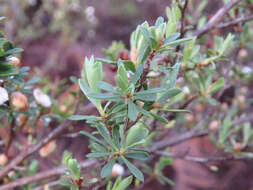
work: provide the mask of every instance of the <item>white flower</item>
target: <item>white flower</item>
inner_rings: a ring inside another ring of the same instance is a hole
[[[46,94],[42,93],[40,89],[34,89],[33,94],[35,99],[37,103],[44,107],[48,107],[47,108],[51,106],[52,103],[49,96]]]
[[[190,94],[190,89],[186,86],[184,87],[183,87],[182,91],[186,94]]]
[[[124,173],[124,167],[121,165],[117,163],[113,165],[112,171],[111,175],[115,177],[120,176],[122,176]]]
[[[8,93],[6,89],[1,87],[0,88],[0,105],[1,105],[7,101],[9,100]]]
[[[242,69],[242,72],[245,74],[250,74],[252,72],[252,68],[248,66],[244,66]]]

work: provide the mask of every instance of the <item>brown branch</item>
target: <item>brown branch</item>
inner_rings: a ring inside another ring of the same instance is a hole
[[[225,14],[233,7],[241,1],[243,0],[231,0],[230,2],[226,4],[218,10],[215,14],[201,29],[197,30],[194,34],[194,36],[200,37],[201,36],[207,32],[215,27],[215,25],[217,25],[222,19]]]
[[[242,16],[231,21],[223,23],[221,23],[214,27],[220,29],[235,25],[241,23],[249,21],[253,19],[253,15],[246,15]]]
[[[202,119],[200,122],[189,131],[182,134],[175,135],[171,138],[165,138],[164,140],[154,143],[154,145],[147,151],[154,151],[178,144],[187,140],[198,137],[206,136],[210,133],[209,132],[208,130],[199,130],[202,125],[206,122],[206,119]],[[233,125],[240,125],[247,122],[253,122],[253,114],[250,114],[250,115],[238,119],[233,122]],[[208,115],[207,113],[206,115]]]
[[[21,153],[14,158],[10,163],[0,170],[0,179],[1,179],[11,170],[22,162],[22,161],[33,153],[40,149],[42,147],[49,142],[54,139],[62,133],[67,127],[71,125],[72,121],[68,120],[66,120],[57,127],[49,134],[39,142],[36,145],[28,147],[26,150],[21,151]],[[77,108],[76,113],[79,107],[79,101],[76,101],[75,105],[73,105]]]
[[[207,130],[199,131],[199,128],[204,124],[205,120],[203,119],[194,127],[189,131],[182,134],[175,135],[174,137],[170,138],[165,138],[165,139],[158,142],[153,145],[150,149],[150,151],[153,151],[164,148],[166,147],[175,145],[190,139],[194,138],[208,135],[208,131]]]
[[[55,138],[64,130],[71,124],[71,121],[67,120],[61,124],[51,132],[48,136],[43,139],[38,143],[35,145],[30,147],[26,150],[24,150],[15,158],[7,165],[0,171],[0,179],[2,178],[11,170],[16,166],[19,164],[27,157],[38,150],[47,143]]]
[[[179,37],[180,39],[184,37],[185,31],[184,27],[185,25],[185,14],[188,3],[188,0],[186,0],[183,6],[179,5],[180,13],[181,11],[181,22],[180,33],[180,37]],[[182,46],[178,45],[176,48],[176,52],[179,52],[180,51],[180,47]],[[174,61],[175,62],[177,58],[177,56],[176,54]]]
[[[13,189],[16,187],[23,186],[40,180],[44,180],[53,177],[58,176],[64,174],[65,168],[63,167],[57,167],[50,170],[41,172],[34,175],[21,178],[7,184],[0,186],[0,190],[6,190]],[[87,160],[80,163],[81,168],[87,168],[91,166],[93,166],[98,162],[95,160]]]
[[[15,132],[14,134],[14,129],[16,122],[15,123],[15,118],[13,118],[11,123],[9,127],[9,134],[5,149],[5,155],[9,156],[8,155],[8,152],[13,140],[14,136]]]
[[[159,155],[164,156],[180,159],[182,159],[188,161],[202,163],[213,162],[217,162],[233,160],[237,161],[242,160],[250,160],[250,158],[244,157],[235,157],[232,155],[225,157],[199,157],[183,155],[176,154],[163,151],[153,151],[154,153]]]

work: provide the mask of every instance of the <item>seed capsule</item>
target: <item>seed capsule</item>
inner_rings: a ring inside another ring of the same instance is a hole
[[[217,120],[213,120],[209,125],[209,127],[208,127],[210,131],[214,132],[214,133],[218,130],[219,126],[219,122]]]
[[[42,147],[39,152],[40,156],[42,157],[46,157],[52,153],[56,148],[56,142],[54,141],[52,141]]]
[[[124,167],[121,165],[117,163],[115,164],[113,165],[115,166],[113,166],[111,175],[114,177],[122,176],[124,173]]]
[[[0,166],[2,166],[6,165],[6,164],[8,160],[7,156],[4,154],[0,154]]]
[[[29,108],[29,106],[28,101],[26,96],[20,92],[13,92],[11,95],[11,105],[14,111],[20,112],[24,112],[28,110]]]

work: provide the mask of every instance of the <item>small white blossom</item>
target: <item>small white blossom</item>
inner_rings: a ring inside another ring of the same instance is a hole
[[[43,91],[42,93],[40,89],[35,89],[33,92],[34,97],[37,103],[44,107],[48,107],[47,108],[51,106],[52,103],[49,96],[46,94],[43,93]]]
[[[245,74],[250,74],[252,72],[252,68],[248,66],[244,66],[242,69],[242,72]]]
[[[186,86],[184,87],[183,87],[182,91],[186,94],[190,94],[190,89]]]
[[[121,165],[117,163],[113,165],[112,172],[112,176],[117,177],[118,176],[122,176],[124,173],[124,167]]]
[[[0,87],[0,105],[1,105],[7,101],[9,100],[9,98],[7,90],[4,88]]]

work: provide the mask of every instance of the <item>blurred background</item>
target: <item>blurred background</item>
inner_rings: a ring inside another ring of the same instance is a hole
[[[36,66],[40,67],[40,74],[45,73],[53,78],[70,76],[79,74],[79,66],[85,56],[89,56],[93,54],[96,56],[102,56],[103,48],[107,48],[111,44],[112,40],[121,40],[128,48],[130,34],[135,28],[139,24],[147,20],[152,25],[158,16],[165,16],[165,8],[170,5],[170,0],[17,0],[1,0],[0,15],[7,17],[8,21],[1,26],[4,30],[9,40],[13,41],[25,50],[22,56],[22,63],[32,67]],[[210,1],[205,11],[206,13],[217,11],[220,1]],[[189,8],[194,12],[194,5],[202,1],[195,0],[193,6]]]
[[[25,49],[21,56],[22,65],[30,66],[36,76],[49,77],[53,82],[64,78],[68,79],[72,75],[79,77],[84,57],[94,55],[99,57],[103,57],[103,49],[108,48],[113,40],[121,40],[128,49],[130,35],[137,25],[147,20],[150,24],[154,23],[157,17],[161,16],[165,16],[165,8],[170,5],[170,0],[0,0],[0,15],[6,17],[6,21],[1,23],[0,29],[4,31],[8,39],[14,42],[16,46]],[[219,183],[218,189],[249,189],[253,186],[252,182],[253,173],[251,172],[253,168],[253,163],[249,164],[232,162],[228,165],[222,166],[225,172],[219,173],[214,177],[212,173],[207,166],[196,164],[187,163],[187,167],[181,167],[182,162],[175,162],[174,166],[166,171],[171,179],[175,179],[175,175],[179,176],[181,180],[180,183],[191,183],[191,188],[198,190],[205,190],[204,188],[197,188],[198,184],[202,187],[206,184],[211,184]],[[207,17],[213,14],[223,2],[219,0],[208,1],[208,6],[203,10]],[[71,145],[73,152],[77,152],[75,156],[83,158],[87,148],[80,150],[79,142],[77,141]],[[198,148],[200,143],[197,138],[192,144],[191,148],[197,154],[202,154]],[[194,5],[203,2],[200,0],[192,0],[187,11],[196,12]],[[207,154],[211,144],[200,144],[204,146]],[[51,161],[46,161],[44,168],[48,168]],[[210,181],[201,180],[198,176],[203,176]],[[64,149],[67,147],[63,144],[60,149]],[[195,175],[197,176],[192,176],[192,170]],[[237,172],[241,173],[238,178]],[[107,68],[108,73],[112,71]],[[71,144],[71,141],[64,144]],[[166,186],[162,189],[169,189]],[[228,183],[228,181],[233,181],[233,183]],[[193,178],[188,179],[189,175]],[[158,187],[156,185],[150,188]]]

